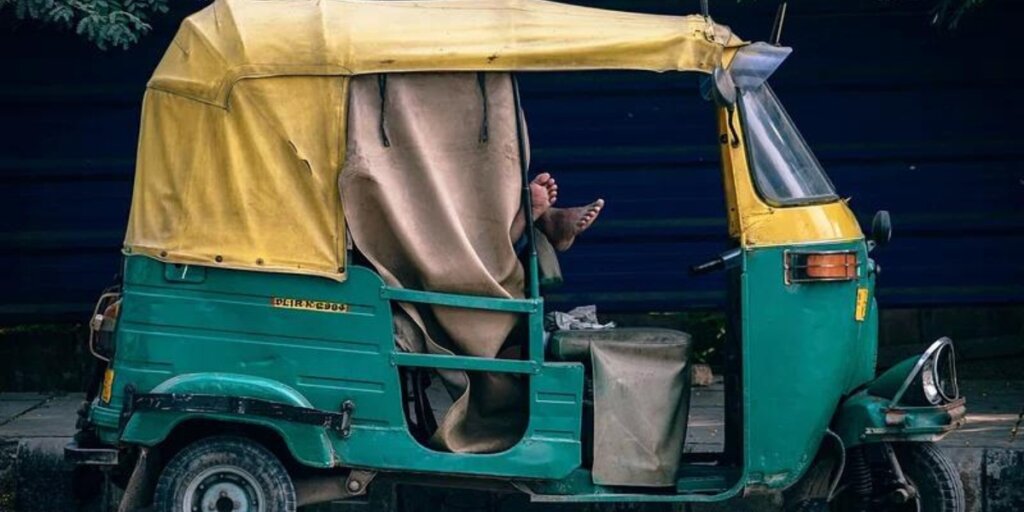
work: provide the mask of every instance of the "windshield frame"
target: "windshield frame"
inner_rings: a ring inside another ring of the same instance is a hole
[[[737,102],[740,120],[744,136],[744,150],[752,183],[759,198],[770,206],[779,207],[791,207],[833,203],[839,200],[840,198],[832,181],[781,102],[768,84],[764,82],[755,89],[749,90],[741,88]],[[766,105],[766,107],[775,107],[780,115],[780,120],[788,125],[789,131],[794,140],[786,141],[792,150],[802,153],[806,162],[813,164],[813,171],[818,174],[830,191],[829,193],[796,197],[779,197],[767,191],[765,180],[768,173],[779,174],[783,171],[796,177],[792,167],[793,163],[787,159],[785,169],[773,168],[765,169],[758,165],[758,161],[753,153],[751,141],[754,132],[749,129],[750,124],[760,118],[748,114],[745,99],[749,95],[761,93],[762,88],[774,105]]]

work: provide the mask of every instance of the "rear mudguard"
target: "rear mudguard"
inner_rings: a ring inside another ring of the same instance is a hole
[[[847,397],[841,404],[833,420],[831,428],[840,438],[845,446],[849,448],[868,443],[887,442],[929,442],[938,440],[964,423],[966,414],[965,400],[961,398],[939,405],[923,407],[902,405],[894,402],[893,396],[885,391],[895,388],[892,384],[905,381],[915,369],[913,364],[919,357],[913,357],[891,368],[859,391]]]
[[[175,411],[140,410],[132,413],[123,430],[120,440],[125,443],[147,446],[157,446],[169,436],[178,426],[187,421],[199,419],[253,425],[273,430],[282,440],[297,461],[308,466],[324,468],[334,467],[339,464],[330,439],[331,433],[323,427],[242,414],[226,413],[202,413]],[[186,394],[240,397],[264,400],[297,407],[312,408],[308,400],[294,389],[274,380],[251,376],[221,373],[196,373],[181,375],[165,381],[150,392],[156,394]]]

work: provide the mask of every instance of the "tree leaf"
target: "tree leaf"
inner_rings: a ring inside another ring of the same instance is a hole
[[[170,11],[169,0],[0,0],[0,13],[11,7],[15,16],[20,19],[32,19],[74,29],[75,33],[90,41],[99,48],[105,50],[110,47],[128,48],[136,44],[142,36],[151,31],[150,19],[155,15],[165,14]]]

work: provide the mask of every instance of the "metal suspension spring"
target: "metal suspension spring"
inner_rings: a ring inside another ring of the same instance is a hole
[[[849,482],[849,488],[855,498],[856,505],[854,510],[861,512],[871,512],[870,507],[873,491],[872,474],[870,466],[866,458],[863,447],[851,451],[848,468]]]

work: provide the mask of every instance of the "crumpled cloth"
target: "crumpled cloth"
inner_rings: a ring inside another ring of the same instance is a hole
[[[598,319],[596,305],[586,305],[577,307],[567,312],[562,312],[556,311],[548,313],[545,318],[546,330],[550,331],[559,330],[595,330],[616,328],[615,322],[601,323]]]
[[[487,73],[482,84],[476,73],[413,73],[388,75],[385,80],[373,74],[351,78],[346,159],[339,184],[353,243],[389,285],[411,289],[508,299],[524,297],[524,271],[514,249],[510,229],[521,206],[522,183],[516,124],[518,119],[510,74]],[[528,387],[521,375],[440,370],[447,388],[457,397],[430,441],[432,448],[461,453],[492,453],[508,449],[521,439],[527,423]],[[504,347],[523,346],[525,327],[521,314],[420,304],[400,303],[395,311],[399,346],[405,351],[493,358],[516,355]]]

